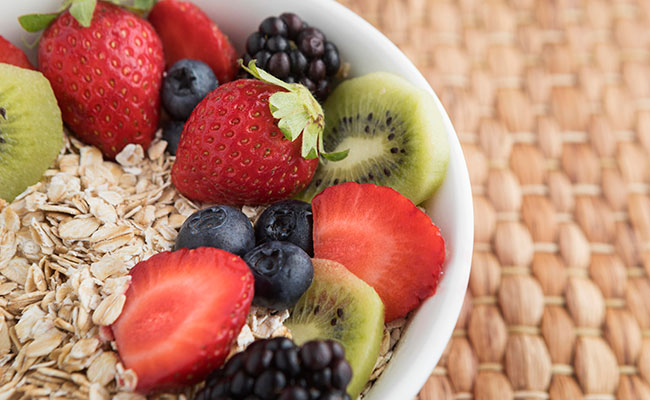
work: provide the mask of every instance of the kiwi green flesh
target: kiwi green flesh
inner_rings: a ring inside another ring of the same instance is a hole
[[[308,202],[326,187],[349,181],[360,183],[370,182],[379,185],[392,187],[417,204],[429,198],[442,183],[446,173],[449,157],[449,146],[442,118],[431,95],[398,76],[389,73],[379,72],[348,80],[339,85],[324,104],[325,126],[323,137],[324,151],[335,152],[349,149],[349,154],[344,160],[333,162],[322,159],[311,183],[298,197]]]
[[[63,126],[60,110],[49,82],[41,73],[7,64],[0,63],[0,108],[4,110],[0,116],[0,198],[11,201],[29,186],[38,182],[44,173],[56,159],[63,144]]]
[[[348,388],[348,393],[354,400],[359,395],[370,377],[379,354],[384,328],[384,305],[374,289],[358,278],[341,264],[330,260],[314,259],[314,279],[311,286],[290,312],[290,318],[284,323],[291,331],[294,341],[300,345],[307,341],[317,339],[331,339],[339,341],[345,347],[346,357],[353,370],[353,376]]]

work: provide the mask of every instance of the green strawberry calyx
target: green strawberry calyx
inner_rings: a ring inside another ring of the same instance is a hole
[[[344,159],[349,154],[349,149],[334,153],[325,153],[323,145],[323,134],[325,123],[323,110],[321,106],[305,86],[297,83],[287,83],[277,78],[265,71],[256,67],[255,60],[251,60],[246,67],[240,59],[241,67],[259,80],[282,87],[285,91],[279,91],[270,96],[269,101],[270,110],[273,117],[279,120],[278,126],[288,140],[294,141],[302,135],[301,156],[306,159],[313,159],[321,156],[330,161],[338,161]]]
[[[48,25],[62,13],[68,10],[73,17],[78,21],[80,25],[86,28],[90,27],[93,14],[97,4],[97,0],[65,0],[57,12],[51,13],[40,13],[24,15],[18,18],[20,24],[27,32],[37,32],[47,28]],[[149,11],[153,6],[156,0],[107,0],[109,2],[125,8],[137,14],[143,14]]]

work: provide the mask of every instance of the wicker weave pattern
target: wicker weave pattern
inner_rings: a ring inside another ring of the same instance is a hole
[[[464,0],[457,2],[430,0],[341,0],[388,35],[412,59],[428,79],[449,112],[464,148],[474,191],[476,227],[473,269],[464,310],[445,355],[418,397],[422,400],[471,399],[482,400],[535,399],[570,400],[650,399],[650,158],[650,1],[558,0]]]

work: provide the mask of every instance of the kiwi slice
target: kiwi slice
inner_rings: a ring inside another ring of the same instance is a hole
[[[330,161],[322,159],[313,179],[304,191],[298,195],[301,200],[309,201],[326,187],[349,181],[360,183],[368,182],[383,186],[390,186],[417,204],[429,198],[441,184],[446,173],[449,157],[449,144],[441,116],[430,93],[416,87],[401,77],[386,72],[378,72],[345,81],[336,88],[324,104],[325,124],[323,143],[325,152],[338,152],[349,149],[348,157],[339,161]]]
[[[61,113],[49,82],[40,72],[25,69],[0,62],[0,198],[11,201],[29,186],[38,182],[44,173],[57,157],[63,144],[63,127]]]
[[[348,393],[354,400],[359,395],[370,377],[378,357],[384,329],[384,305],[374,289],[358,278],[340,263],[322,259],[313,259],[314,275],[313,283],[290,312],[290,317],[285,323],[292,333],[294,341],[300,345],[310,340],[319,339],[331,339],[339,341],[345,348],[346,358],[353,369],[353,376],[348,388]]]

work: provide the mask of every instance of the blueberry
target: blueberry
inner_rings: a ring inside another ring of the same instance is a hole
[[[219,205],[200,210],[190,215],[181,227],[176,240],[174,251],[183,248],[192,249],[205,246],[219,248],[241,256],[254,247],[255,243],[253,228],[247,217],[238,209],[229,206]]]
[[[163,123],[163,138],[168,144],[166,150],[170,155],[176,155],[176,153],[181,134],[183,130],[184,126],[184,121],[168,120]]]
[[[218,86],[218,80],[210,67],[206,64],[200,61],[188,59],[182,59],[177,62],[167,71],[163,80],[162,91],[162,101],[164,106],[167,111],[174,119],[181,120],[185,120],[188,118],[195,107],[206,95]]]
[[[259,245],[244,255],[243,259],[251,269],[255,279],[254,304],[276,310],[282,310],[292,307],[309,287],[313,279],[313,266],[310,257],[300,247],[288,242],[271,241]]]
[[[275,203],[270,206],[261,214],[256,223],[255,228],[255,232],[257,244],[272,241],[285,241],[293,243],[303,249],[308,255],[313,256],[313,245],[312,232],[313,224],[312,209],[310,204],[302,201],[294,200],[286,200]]]

